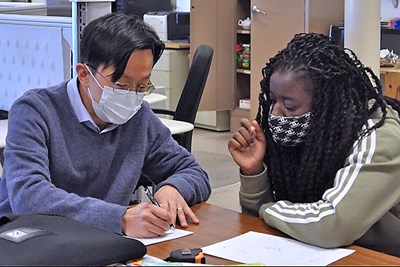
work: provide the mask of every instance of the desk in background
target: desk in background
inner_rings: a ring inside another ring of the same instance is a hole
[[[190,49],[190,44],[186,41],[179,42],[173,41],[165,41],[165,49]]]
[[[384,94],[390,97],[400,100],[400,69],[396,69],[393,67],[381,67],[380,70],[380,77],[382,84],[384,92]]]
[[[167,96],[163,95],[164,94],[153,93],[152,94],[144,96],[144,100],[150,104],[150,106],[153,106],[155,104],[166,101],[167,100]]]
[[[270,227],[260,218],[247,215],[205,203],[201,203],[191,207],[200,221],[200,225],[189,224],[188,230],[195,233],[185,237],[151,245],[147,247],[147,254],[163,259],[168,257],[170,252],[177,249],[202,247],[226,240],[245,233],[249,231],[255,231],[263,233],[287,237],[282,233],[277,230]],[[356,250],[354,253],[331,264],[332,265],[385,265],[400,266],[400,258],[391,256],[361,247],[353,245],[345,248]],[[206,254],[206,264],[233,264],[235,262],[212,256]]]

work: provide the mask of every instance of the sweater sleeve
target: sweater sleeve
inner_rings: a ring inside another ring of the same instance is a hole
[[[257,175],[251,176],[247,176],[240,173],[240,184],[239,199],[243,214],[244,213],[258,216],[258,213],[262,204],[270,202],[273,200],[267,175],[267,169],[264,163],[264,168],[263,172]]]
[[[207,173],[201,167],[192,154],[177,143],[172,137],[168,128],[154,115],[150,119],[150,123],[148,136],[150,139],[149,151],[146,158],[143,170],[143,174],[157,185],[157,189],[164,185],[172,185],[177,189],[189,205],[201,202],[205,202],[209,197],[211,193],[211,188]]]
[[[293,203],[286,201],[279,201],[275,203],[264,203],[259,212],[261,217],[270,225],[303,242],[327,248],[349,245],[366,233],[371,226],[381,218],[400,201],[400,138],[400,129],[398,121],[388,118],[383,126],[375,130],[355,144],[343,167],[337,171],[333,186],[324,193],[320,201],[313,203]],[[370,126],[374,123],[369,120]]]
[[[3,180],[4,178],[8,194],[8,200],[13,214],[17,215],[35,213],[62,215],[104,229],[116,232],[121,233],[120,225],[122,216],[126,209],[126,207],[120,205],[109,203],[99,199],[90,197],[82,197],[72,192],[67,191],[57,187],[54,183],[55,177],[51,177],[48,142],[49,138],[57,138],[49,135],[49,126],[36,107],[26,100],[28,98],[22,98],[13,105],[10,112],[8,133],[6,142]]]

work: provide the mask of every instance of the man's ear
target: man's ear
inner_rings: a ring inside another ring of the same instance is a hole
[[[81,85],[85,88],[89,87],[89,77],[90,75],[87,68],[85,64],[81,63],[78,63],[76,67],[77,77]]]

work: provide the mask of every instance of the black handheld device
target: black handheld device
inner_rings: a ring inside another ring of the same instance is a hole
[[[181,249],[175,250],[170,253],[170,257],[167,260],[171,262],[183,262],[196,263],[200,263],[205,264],[205,258],[201,248],[184,248],[186,249]]]

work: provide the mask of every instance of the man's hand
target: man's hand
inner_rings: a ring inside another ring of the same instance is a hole
[[[122,218],[121,227],[123,233],[128,236],[141,238],[142,237],[156,237],[161,235],[165,233],[170,227],[171,217],[167,210],[164,209],[150,203],[140,203],[140,204],[129,207],[124,214]]]
[[[176,223],[176,217],[179,221],[179,223],[183,228],[188,226],[188,218],[192,222],[198,224],[199,220],[188,205],[179,192],[175,187],[168,185],[164,185],[156,192],[155,196],[162,208],[167,210],[172,220],[171,222],[175,227]]]

